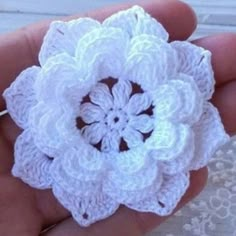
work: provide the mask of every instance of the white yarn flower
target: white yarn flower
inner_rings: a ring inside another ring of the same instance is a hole
[[[23,130],[15,145],[15,162],[12,173],[33,187],[41,189],[51,188],[54,194],[64,207],[69,210],[80,225],[87,226],[114,213],[121,203],[137,211],[152,212],[162,216],[171,213],[189,186],[189,171],[198,169],[205,166],[216,150],[228,140],[217,111],[209,101],[214,90],[214,82],[210,52],[186,42],[168,42],[168,34],[163,27],[140,7],[136,6],[128,10],[117,13],[101,23],[93,19],[83,18],[67,22],[53,22],[44,40],[39,56],[40,65],[26,69],[4,93],[10,115]]]

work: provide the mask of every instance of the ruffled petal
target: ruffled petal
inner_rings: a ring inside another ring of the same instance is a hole
[[[181,73],[178,78],[179,79],[172,80],[165,84],[160,86],[157,91],[153,92],[154,102],[154,115],[160,119],[169,119],[174,122],[192,124],[196,123],[200,118],[203,108],[203,100],[200,92],[197,86],[191,77],[187,76]]]
[[[109,172],[107,179],[104,183],[103,190],[106,194],[122,204],[126,204],[134,202],[140,201],[151,195],[158,191],[162,183],[162,176],[159,169],[157,165],[153,165],[148,167],[149,168],[142,169],[137,173],[132,174],[122,173],[118,171],[114,170]]]
[[[77,148],[68,149],[68,151],[64,152],[63,156],[54,160],[51,169],[51,173],[54,183],[58,184],[63,189],[69,193],[79,197],[87,197],[101,192],[101,186],[103,177],[105,172],[104,159],[101,153],[91,146],[82,141]]]
[[[62,205],[72,212],[72,214],[79,224],[86,226],[100,219],[105,218],[114,212],[117,208],[119,204],[107,196],[102,193],[102,184],[105,172],[104,165],[104,159],[101,153],[92,147],[81,141],[80,145],[75,149],[71,149],[64,153],[64,156],[60,159],[56,159],[53,163],[51,170],[53,181],[53,192]]]
[[[101,193],[96,195],[92,195],[85,198],[76,196],[72,194],[69,193],[60,187],[59,185],[55,184],[53,187],[53,192],[54,194],[62,205],[71,212],[73,217],[79,224],[80,225],[86,227],[99,220],[101,220],[106,218],[113,214],[118,209],[119,205],[119,204],[110,197]]]
[[[131,127],[127,127],[122,133],[123,138],[130,150],[131,149],[137,147],[142,144],[143,144],[143,135],[138,131]]]
[[[211,63],[211,55],[210,51],[208,51],[198,46],[196,46],[188,42],[178,41],[174,41],[176,42],[171,43],[171,45],[176,51],[178,55],[178,72],[186,74],[192,76],[199,88],[205,99],[210,99],[212,96],[214,89],[215,80],[214,79],[214,75]]]
[[[87,34],[80,40],[78,44],[76,53],[76,57],[83,65],[89,76],[94,76],[95,78],[104,79],[111,77],[114,78],[119,78],[123,71],[125,60],[126,53],[129,43],[129,38],[128,34],[119,29],[113,28],[98,28]]]
[[[194,155],[195,146],[194,145],[194,139],[193,135],[191,135],[188,141],[176,158],[174,159],[164,161],[163,160],[161,164],[163,173],[165,173],[168,175],[175,175],[184,172],[189,171],[189,165],[190,165]]]
[[[61,155],[61,151],[65,148],[65,141],[62,136],[57,127],[57,123],[62,114],[62,112],[58,109],[54,108],[53,110],[43,103],[39,103],[31,110],[30,115],[30,130],[32,134],[34,141],[35,144],[39,150],[40,150],[47,155],[51,157],[55,158],[59,155]]]
[[[108,160],[115,171],[119,172],[123,174],[132,174],[136,173],[145,168],[149,165],[151,161],[153,162],[147,155],[147,151],[146,149],[142,147],[143,148],[137,147],[139,148],[134,148],[127,151],[124,151],[119,153],[115,153],[112,155],[110,155]]]
[[[97,83],[95,87],[92,90],[89,95],[90,98],[93,103],[101,107],[105,112],[107,111],[113,107],[113,99],[108,86],[106,84],[102,83]]]
[[[131,9],[119,12],[106,19],[102,24],[106,27],[111,27],[120,28],[125,31],[132,37],[142,34],[154,35],[159,38],[166,41],[168,40],[169,36],[165,29],[164,29],[162,25],[153,18],[140,7],[139,6],[135,6],[131,8]]]
[[[28,128],[28,122],[29,112],[32,107],[36,104],[35,92],[33,88],[34,86],[35,81],[40,71],[39,67],[34,66],[32,67],[27,69],[20,74],[17,78],[11,85],[9,88],[4,91],[3,95],[6,101],[8,111],[13,120],[15,121],[18,126],[24,129]]]
[[[126,108],[125,108],[128,114],[135,115],[137,115],[144,111],[148,110],[148,108],[150,108],[152,104],[152,100],[148,93],[135,93],[130,99],[128,103]]]
[[[121,79],[113,86],[112,91],[112,96],[113,94],[115,108],[122,108],[128,103],[130,96],[132,92],[132,87],[131,83],[127,80],[123,80]]]
[[[101,151],[104,152],[111,152],[116,151],[114,152],[119,152],[120,147],[120,143],[121,139],[120,135],[117,131],[113,130],[115,131],[108,131],[106,135],[104,136],[102,140]]]
[[[74,56],[78,41],[86,34],[93,30],[93,29],[101,27],[101,25],[98,21],[88,18],[80,18],[82,19],[73,20],[69,22],[64,22],[58,21],[51,23],[49,30],[46,35],[39,55],[39,60],[42,67],[49,58],[61,53],[66,53],[73,57]]]
[[[85,126],[81,131],[84,138],[91,144],[96,144],[100,142],[103,138],[107,132],[107,128],[103,123],[99,122],[100,123],[94,123],[90,125]]]
[[[126,206],[132,209],[142,212],[152,212],[158,214],[156,215],[165,216],[171,214],[185,193],[189,185],[189,175],[187,174],[182,173],[172,176],[164,176],[163,182],[160,188],[157,193],[153,196],[149,196],[145,199],[138,202],[132,202],[128,204],[126,204]]]
[[[206,103],[204,107],[204,111],[198,123],[194,124],[193,128],[195,135],[195,142],[196,150],[195,148],[194,158],[190,166],[190,170],[197,170],[207,165],[207,164],[217,150],[219,148],[223,145],[228,142],[230,138],[226,133],[222,124],[220,116],[216,108],[210,103]]]
[[[175,159],[183,155],[187,148],[193,141],[193,134],[191,130],[187,125],[179,124],[175,124],[165,121],[157,121],[155,128],[150,137],[146,140],[145,144],[152,150],[151,155],[154,159],[165,161],[169,161],[171,162]],[[189,147],[190,148],[191,152],[193,156],[194,149]],[[191,160],[192,156],[190,155],[189,159]]]
[[[134,116],[130,117],[129,121],[129,125],[138,131],[139,131],[144,134],[147,133],[151,132],[154,128],[154,122],[153,118],[148,115],[144,114],[138,116]]]
[[[99,121],[103,121],[104,117],[105,117],[105,113],[104,113],[103,109],[102,109],[98,106],[91,103],[83,103],[80,107],[80,111],[79,115],[86,124],[90,124]]]
[[[64,105],[64,101],[70,100],[70,97],[74,96],[73,92],[70,88],[73,88],[77,84],[79,84],[81,88],[75,92],[77,92],[77,98],[78,102],[83,98],[84,93],[88,93],[88,86],[84,86],[84,83],[81,81],[83,77],[82,71],[75,60],[71,57],[65,54],[61,54],[56,56],[49,59],[40,72],[38,77],[35,83],[34,88],[36,92],[36,96],[38,101],[43,101],[46,103],[51,103],[54,105],[58,105],[57,103]],[[65,93],[67,94],[67,99],[62,98]],[[70,90],[71,95],[66,93],[69,88]]]
[[[133,82],[139,84],[144,91],[151,91],[157,89],[160,84],[177,75],[177,65],[178,60],[176,52],[169,44],[165,42],[154,36],[150,35],[142,34],[144,35],[137,36],[132,39],[130,43],[131,47],[128,53],[125,65],[126,65],[124,72],[124,77],[126,77]]]
[[[12,174],[16,177],[20,178],[26,183],[35,188],[42,189],[47,189],[51,187],[52,181],[50,173],[50,168],[52,160],[39,150],[34,144],[32,136],[28,130],[25,130],[17,139],[15,145],[15,162],[12,170]]]

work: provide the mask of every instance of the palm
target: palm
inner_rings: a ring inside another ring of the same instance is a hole
[[[19,235],[23,235],[27,233],[34,235],[38,231],[40,219],[40,215],[37,209],[36,196],[37,192],[23,183],[16,179],[11,176],[9,170],[5,174],[1,174],[0,179],[0,185],[3,186],[0,191],[0,201],[5,203],[2,207],[1,214],[1,222],[9,224],[18,225],[16,231]],[[5,228],[1,229],[1,233],[5,235],[9,235],[9,229]],[[5,149],[4,152],[9,150]]]
[[[13,149],[12,147],[14,140],[11,139],[17,134],[17,128],[11,122],[6,131],[6,124],[9,120],[7,116],[1,120],[0,127],[1,133],[0,137],[1,141],[0,145],[2,164],[0,168],[0,186],[3,186],[0,190],[0,197],[1,209],[0,222],[5,224],[14,225],[18,228],[13,229],[20,235],[35,235],[42,230],[41,229],[56,223],[68,215],[66,211],[58,203],[50,191],[42,191],[34,189],[24,183],[11,175],[11,169],[13,158]],[[0,228],[2,235],[9,235],[9,228],[4,229]]]
[[[11,169],[13,162],[13,146],[16,138],[20,131],[11,120],[9,116],[0,117],[0,187],[0,208],[1,212],[0,217],[0,235],[11,235],[34,236],[39,235],[41,230],[51,225],[58,224],[54,229],[42,235],[48,236],[75,235],[141,235],[155,226],[160,224],[165,218],[158,217],[147,213],[137,213],[122,206],[116,214],[106,220],[95,224],[88,229],[82,229],[69,217],[69,213],[58,203],[49,190],[45,191],[36,190],[25,184],[11,175]],[[233,64],[235,60],[236,40],[234,35],[224,35],[199,40],[195,43],[209,49],[213,52],[213,65],[216,73],[217,87],[213,101],[218,108],[222,116],[224,124],[227,130],[232,133],[236,130],[235,123],[236,112],[233,108],[235,105],[236,74]],[[43,35],[47,27],[46,23],[30,28],[25,31],[2,37],[0,47],[0,69],[4,80],[0,80],[0,91],[2,92],[22,69],[30,65],[35,63]],[[172,39],[176,39],[180,40],[188,37],[194,28],[194,16],[190,9],[185,5],[176,1],[158,1],[141,4],[150,12],[161,21],[170,33]],[[205,168],[197,172],[192,173],[191,186],[179,206],[180,207],[195,196],[202,188],[206,180],[207,172]],[[90,15],[101,20],[113,11],[117,11],[120,8],[116,8],[94,13]],[[0,110],[3,110],[5,106],[3,100],[0,98]],[[22,56],[23,60],[15,61],[18,56]],[[118,227],[122,224],[124,227]],[[14,42],[18,42],[17,46]]]

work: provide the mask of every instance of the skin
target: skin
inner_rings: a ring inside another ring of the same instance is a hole
[[[0,118],[0,224],[0,235],[10,236],[14,235],[27,236],[37,236],[45,229],[51,226],[55,226],[40,235],[46,236],[60,236],[64,235],[77,236],[125,235],[140,236],[162,223],[168,217],[160,217],[150,213],[142,213],[131,210],[123,206],[112,216],[107,219],[94,224],[88,228],[82,228],[72,219],[70,215],[57,201],[49,190],[42,191],[31,188],[18,179],[12,177],[10,172],[13,164],[13,146],[16,138],[21,131],[16,126],[9,116],[6,115]],[[236,36],[233,34],[223,34],[200,39],[192,42],[207,49],[212,52],[212,61],[216,79],[216,89],[212,101],[219,110],[224,125],[226,129],[231,135],[235,133],[236,129],[236,92],[236,68],[234,65],[236,58]],[[4,91],[22,70],[34,64],[38,64],[37,56],[41,45],[43,37],[47,30],[50,22],[46,21],[23,28],[15,32],[6,35],[0,36],[0,69],[1,73],[0,84],[0,95]],[[154,0],[152,1],[140,1],[136,3],[145,8],[150,14],[161,22],[170,34],[171,40],[185,40],[191,35],[196,26],[196,17],[192,10],[184,3],[174,0]],[[202,169],[191,173],[191,185],[179,204],[176,210],[180,208],[197,195],[203,188],[207,179],[207,168]],[[127,4],[117,6],[109,7],[82,15],[102,20],[117,11],[131,6]],[[6,109],[3,97],[0,97],[0,111]],[[65,19],[66,21],[73,17]]]

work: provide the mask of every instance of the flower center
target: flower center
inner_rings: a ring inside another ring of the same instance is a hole
[[[109,128],[111,130],[115,130],[120,131],[124,130],[128,123],[128,117],[126,113],[121,109],[110,109],[106,115],[105,118],[105,123]]]
[[[87,96],[84,97],[80,105],[80,115],[77,119],[77,127],[84,139],[98,150],[102,152],[116,151],[120,152],[128,150],[143,143],[151,134],[153,130],[152,124],[153,106],[151,100],[138,84],[132,82],[127,80],[120,80],[112,78],[108,78],[100,81],[94,86]]]

